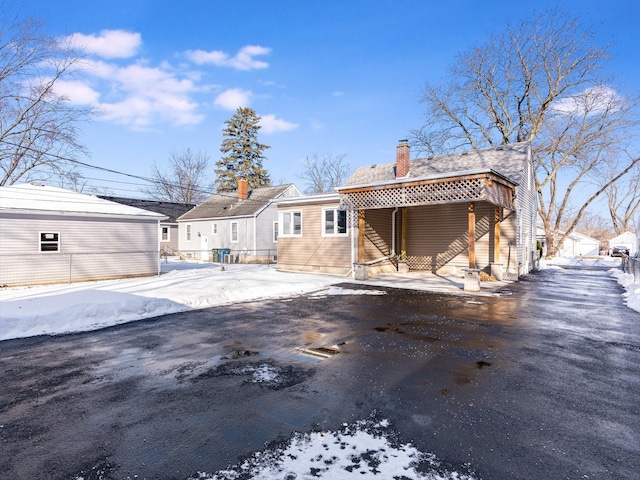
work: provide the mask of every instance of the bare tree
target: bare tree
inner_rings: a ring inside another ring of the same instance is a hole
[[[332,192],[334,188],[340,186],[348,177],[350,173],[350,167],[345,161],[346,154],[331,153],[320,157],[316,154],[306,157],[302,162],[304,169],[301,178],[307,182],[306,194],[325,193]]]
[[[201,151],[193,152],[189,147],[180,152],[170,151],[168,168],[165,172],[154,162],[152,170],[153,183],[151,187],[144,190],[145,193],[158,200],[189,204],[196,204],[201,202],[211,195],[212,182],[207,179],[210,157]]]
[[[615,233],[619,235],[634,228],[635,215],[640,211],[640,164],[637,164],[624,183],[620,182],[610,185],[606,192],[608,199],[608,206]],[[635,228],[640,228],[640,225],[635,225]]]
[[[623,153],[637,123],[633,110],[638,104],[637,97],[624,97],[611,87],[601,73],[607,54],[606,50],[591,45],[592,33],[581,28],[579,21],[555,10],[532,16],[516,25],[508,25],[504,32],[494,36],[486,43],[460,56],[451,70],[451,80],[443,86],[425,86],[423,100],[427,107],[425,125],[414,132],[414,145],[431,155],[466,148],[478,148],[525,141],[532,142],[535,181],[539,200],[539,213],[544,225],[549,257],[555,256],[558,248],[575,227],[590,204],[628,173],[640,159]],[[604,185],[598,185],[604,168],[614,172]]]
[[[44,180],[63,177],[73,170],[73,160],[86,151],[78,140],[78,123],[88,119],[93,112],[92,108],[73,106],[65,96],[57,93],[56,88],[64,79],[72,76],[81,66],[81,52],[57,39],[47,37],[40,34],[40,25],[32,20],[19,20],[10,16],[0,5],[0,185],[9,185],[19,181]]]

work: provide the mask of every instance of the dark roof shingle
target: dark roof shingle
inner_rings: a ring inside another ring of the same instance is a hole
[[[240,200],[236,192],[230,192],[215,194],[191,210],[180,217],[180,220],[189,220],[253,215],[257,213],[271,201],[284,193],[292,184],[258,188],[249,191],[249,197],[245,200]]]
[[[163,223],[176,223],[178,217],[179,217],[196,206],[195,204],[190,204],[138,199],[121,197],[105,196],[99,196],[99,198],[153,212],[159,213],[168,217]]]
[[[436,177],[444,175],[454,175],[477,170],[492,170],[517,184],[521,183],[524,166],[529,154],[529,142],[523,142],[491,148],[480,149],[464,152],[411,160],[409,172],[407,179]],[[396,181],[395,172],[395,162],[358,168],[343,185],[343,187],[391,182]]]

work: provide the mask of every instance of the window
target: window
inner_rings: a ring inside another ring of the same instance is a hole
[[[347,235],[347,212],[342,210],[334,209],[323,209],[323,235],[328,236]]]
[[[192,233],[191,224],[186,224],[186,241],[188,241],[188,242],[192,241]]]
[[[40,252],[59,252],[59,233],[51,233],[39,232],[40,244]]]
[[[168,226],[161,226],[161,241],[164,242],[169,242],[170,240],[170,230]]]
[[[277,222],[273,222],[273,242],[275,243],[277,242],[278,234],[278,222],[276,221]]]
[[[231,227],[230,231],[231,235],[231,242],[233,243],[237,243],[238,241],[238,222],[231,222],[230,227]]]
[[[281,236],[302,236],[302,211],[289,211],[287,212],[281,212],[280,217],[279,225],[281,225],[280,232]]]
[[[213,235],[217,235],[218,232],[218,228],[217,223],[213,223],[212,226],[212,233]]]

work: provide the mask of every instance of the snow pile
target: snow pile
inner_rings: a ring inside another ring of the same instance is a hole
[[[281,479],[285,480],[320,479],[339,479],[344,480],[369,478],[419,480],[474,480],[471,475],[448,471],[436,459],[434,455],[422,453],[410,444],[402,444],[395,440],[387,420],[377,421],[367,420],[345,425],[338,431],[314,432],[295,435],[283,444],[256,453],[240,464],[212,474],[201,472],[190,480],[236,480],[250,478],[254,480],[266,480]]]
[[[161,265],[165,274],[159,276],[96,282],[8,288],[0,289],[0,308],[2,315],[0,326],[0,340],[46,334],[50,335],[93,330],[137,320],[189,310],[271,298],[284,298],[321,290],[333,284],[344,281],[344,277],[308,274],[278,272],[275,268],[262,265],[229,265],[224,272],[219,264],[187,262],[174,262]]]
[[[626,299],[627,306],[632,309],[640,312],[640,284],[634,282],[634,278],[632,274],[624,273],[619,269],[611,269],[610,271],[612,276],[617,279],[618,283],[626,289],[626,293],[624,295]]]

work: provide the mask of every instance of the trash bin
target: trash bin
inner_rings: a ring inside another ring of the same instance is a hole
[[[212,249],[212,262],[218,263],[220,260],[219,249]]]
[[[227,259],[226,255],[230,255],[231,250],[229,249],[219,249],[219,261],[224,264]]]

